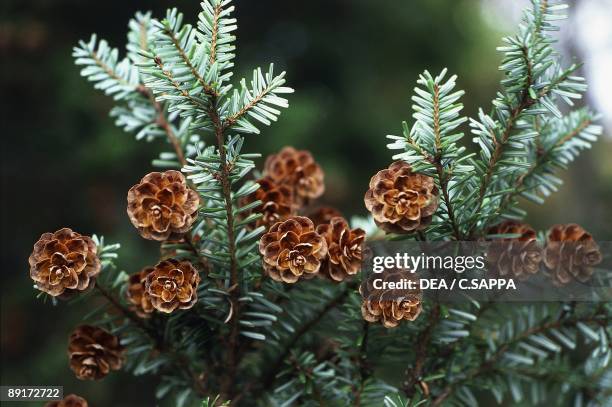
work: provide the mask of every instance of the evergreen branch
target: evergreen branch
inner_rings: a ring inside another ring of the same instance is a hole
[[[452,395],[453,391],[459,386],[465,383],[469,383],[477,377],[490,371],[495,368],[495,364],[509,349],[513,345],[531,336],[554,329],[565,327],[573,327],[580,323],[597,323],[606,326],[609,321],[608,316],[600,317],[601,308],[591,315],[564,320],[551,321],[538,326],[532,327],[515,336],[511,339],[500,346],[497,350],[491,357],[487,358],[479,365],[470,371],[461,379],[447,385],[432,402],[432,406],[439,406]]]
[[[139,76],[137,68],[131,64],[128,58],[119,59],[117,48],[111,48],[105,40],[98,41],[94,33],[88,43],[80,41],[79,46],[73,48],[73,55],[76,65],[83,65],[84,67],[81,71],[81,75],[85,77],[90,81],[95,83],[94,88],[102,90],[106,94],[112,96],[116,100],[124,99],[133,94],[137,89],[139,85]]]
[[[233,61],[235,46],[234,47],[235,36],[231,34],[237,29],[236,19],[230,17],[235,7],[230,5],[231,0],[206,0],[201,3],[202,10],[199,14],[198,19],[198,27],[199,31],[198,36],[201,42],[206,48],[208,57],[207,60],[210,66],[217,66],[219,73],[227,70],[233,66],[232,59]],[[218,83],[220,84],[229,78],[233,74],[230,72],[220,74]]]
[[[535,101],[529,97],[528,90],[532,83],[528,83],[525,88],[521,102],[512,111],[499,140],[497,139],[495,135],[491,135],[494,148],[493,152],[487,164],[486,170],[480,183],[478,197],[476,201],[476,213],[479,213],[482,208],[486,194],[490,185],[497,165],[501,158],[505,146],[508,142],[511,133],[517,121],[526,108],[531,106]],[[475,229],[477,225],[477,220],[475,220],[468,229],[469,240],[473,239]]]
[[[455,90],[456,74],[444,81],[447,70],[445,69],[435,78],[427,70],[422,73],[416,83],[424,88],[414,87],[415,94],[412,98],[415,123],[409,132],[406,123],[403,123],[403,137],[387,136],[395,142],[388,145],[389,149],[401,149],[405,152],[396,155],[392,158],[404,160],[410,164],[415,172],[420,172],[433,177],[437,179],[437,184],[442,193],[442,198],[448,222],[440,222],[444,228],[450,227],[450,232],[457,240],[461,239],[460,225],[453,208],[456,202],[451,202],[458,194],[451,195],[450,190],[451,180],[473,170],[473,166],[461,165],[461,161],[470,156],[462,156],[466,148],[457,146],[456,142],[463,137],[463,132],[453,133],[467,119],[459,115],[464,106],[457,102],[465,92]]]
[[[182,88],[180,83],[176,80],[175,80],[174,76],[170,70],[165,69],[163,60],[158,56],[154,56],[154,62],[170,85],[183,97],[185,98],[195,106],[204,111],[205,111],[209,108],[201,101],[192,96],[187,90]],[[146,83],[148,88],[152,86]]]
[[[149,47],[150,40],[153,36],[153,20],[150,12],[144,13],[140,12],[136,12],[135,17],[129,21],[128,41],[126,47],[128,58],[134,63],[142,62],[141,61],[143,57],[140,55],[142,51],[146,51]]]
[[[219,96],[218,92],[205,81],[191,61],[187,54],[186,50],[182,47],[178,38],[176,37],[174,32],[168,24],[164,24],[162,29],[165,35],[168,37],[178,53],[182,62],[186,65],[193,76],[203,89],[206,94],[212,97],[217,97]]]
[[[224,379],[221,382],[221,394],[227,394],[232,386],[237,367],[238,338],[240,331],[239,321],[240,317],[240,305],[238,301],[240,294],[240,289],[236,251],[235,229],[230,174],[230,167],[228,162],[225,141],[224,127],[216,109],[216,100],[213,96],[212,101],[213,108],[209,109],[208,113],[214,127],[218,151],[221,163],[220,174],[219,173],[225,207],[227,226],[227,237],[229,257],[230,284],[229,293],[230,291],[232,312],[231,321],[232,325],[228,342],[227,372]]]
[[[520,176],[516,181],[511,192],[503,196],[499,212],[503,213],[516,196],[523,193],[528,190],[536,187],[535,185],[531,187],[523,188],[541,169],[546,170],[547,164],[551,162],[553,153],[556,148],[560,147],[574,139],[576,137],[589,126],[592,124],[592,117],[585,117],[579,122],[577,126],[559,138],[560,139],[550,147],[544,151],[536,151],[536,160],[525,173]]]
[[[292,93],[293,89],[281,86],[285,83],[285,71],[274,77],[273,66],[271,63],[269,69],[264,78],[261,68],[258,68],[253,71],[253,77],[249,89],[244,78],[241,82],[240,92],[236,89],[227,104],[227,115],[224,116],[223,125],[223,129],[227,130],[231,128],[237,131],[248,133],[259,133],[259,130],[246,118],[248,116],[266,125],[270,125],[272,121],[276,121],[281,111],[271,106],[275,106],[284,108],[288,107],[288,103],[285,98],[278,96],[279,94]]]
[[[219,23],[222,6],[219,2],[214,8],[214,14],[212,27],[211,31],[210,50],[210,54],[209,61],[211,65],[216,61],[218,35],[219,31]]]
[[[281,370],[286,359],[298,341],[315,326],[324,317],[333,309],[340,304],[346,298],[349,293],[349,289],[346,285],[337,295],[333,297],[317,312],[296,331],[285,345],[277,358],[270,364],[270,368],[263,374],[263,378],[261,380],[261,386],[264,391],[268,391],[274,383],[274,381],[279,371]]]

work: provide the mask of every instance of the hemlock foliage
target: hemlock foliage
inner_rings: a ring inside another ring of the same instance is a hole
[[[195,24],[186,23],[183,14],[172,8],[162,20],[140,12],[130,22],[125,56],[95,35],[73,49],[82,75],[117,102],[111,113],[118,127],[142,140],[167,139],[169,147],[152,162],[155,167],[183,169],[204,202],[198,222],[182,242],[164,243],[162,250],[178,258],[187,258],[200,269],[202,278],[195,308],[165,316],[156,315],[141,326],[117,319],[105,306],[87,317],[119,334],[129,350],[127,369],[134,374],[156,374],[161,380],[155,395],[175,406],[220,405],[225,400],[247,405],[370,405],[374,406],[475,405],[479,396],[487,392],[496,400],[550,405],[570,401],[576,405],[602,405],[611,392],[609,305],[541,304],[508,307],[503,304],[426,304],[424,313],[415,321],[390,330],[363,322],[355,284],[308,281],[289,287],[263,277],[256,244],[264,228],[252,230],[246,226],[258,217],[238,202],[259,187],[248,178],[258,154],[242,151],[243,137],[252,137],[274,122],[288,105],[284,72],[276,74],[273,66],[253,69],[252,78],[233,79],[236,25],[231,0],[204,0]],[[503,39],[501,69],[505,75],[493,104],[469,120],[461,115],[463,91],[455,90],[455,76],[422,74],[415,89],[412,126],[404,123],[402,136],[390,136],[396,159],[406,160],[417,170],[435,178],[442,201],[432,225],[423,233],[428,240],[468,240],[484,236],[487,227],[502,218],[522,218],[525,214],[517,204],[520,196],[540,203],[561,184],[557,174],[602,133],[595,114],[583,107],[563,114],[586,89],[583,79],[575,75],[579,65],[562,66],[551,35],[566,6],[552,1],[533,0],[516,35]],[[105,266],[100,284],[123,298],[127,276],[113,267],[117,247],[100,244]],[[464,131],[467,122],[478,153],[468,153]],[[590,353],[577,367],[573,352],[581,343]]]

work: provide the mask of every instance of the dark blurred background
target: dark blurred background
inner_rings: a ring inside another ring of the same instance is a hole
[[[94,406],[154,406],[154,377],[135,378],[120,371],[97,383],[77,381],[69,369],[66,356],[67,335],[88,310],[61,304],[55,307],[36,299],[28,273],[27,257],[40,234],[68,226],[84,234],[102,234],[110,242],[121,242],[120,267],[130,273],[156,261],[158,244],[140,239],[125,214],[126,191],[151,169],[150,161],[165,144],[138,142],[114,126],[108,115],[113,100],[94,90],[80,75],[71,58],[71,47],[94,32],[123,50],[128,20],[138,10],[152,10],[157,18],[163,16],[167,7],[178,6],[193,23],[200,8],[197,1],[162,1],[2,0],[0,23],[0,42],[2,105],[2,185],[1,384],[63,385],[66,393],[84,394]],[[514,31],[523,2],[460,0],[316,0],[305,2],[273,0],[235,0],[239,22],[235,79],[248,74],[253,67],[271,62],[288,72],[288,82],[296,91],[280,121],[257,136],[249,136],[248,149],[266,155],[288,145],[311,150],[326,172],[326,192],[323,201],[343,209],[346,215],[365,215],[362,198],[370,176],[392,160],[384,135],[400,133],[402,119],[411,122],[410,99],[418,73],[427,68],[436,74],[444,67],[459,75],[458,86],[466,90],[465,113],[473,117],[480,105],[488,110],[499,80],[497,47],[501,36]],[[564,174],[565,186],[543,207],[529,205],[529,221],[539,230],[560,222],[579,222],[599,240],[612,240],[612,146],[609,126],[603,139]],[[573,17],[566,25],[560,48],[586,61],[584,71],[592,85],[588,100],[605,111],[604,122],[610,123],[610,82],[602,81],[602,62],[612,58],[610,25],[590,22],[587,33],[577,30],[579,20]],[[576,3],[583,16],[586,6],[596,16],[612,14],[609,0],[583,0]],[[594,47],[589,35],[608,29],[602,46]]]

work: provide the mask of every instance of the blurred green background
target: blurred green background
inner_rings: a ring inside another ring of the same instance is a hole
[[[166,7],[179,6],[190,22],[195,22],[199,6],[197,1],[157,1],[3,0],[0,22],[0,41],[2,104],[2,187],[1,384],[63,385],[66,393],[85,395],[92,406],[153,406],[155,378],[131,376],[120,371],[97,383],[77,381],[67,366],[66,347],[68,334],[94,304],[52,306],[36,299],[28,273],[27,257],[40,234],[67,226],[85,234],[103,234],[109,242],[121,242],[120,267],[130,273],[157,261],[158,244],[140,239],[125,214],[126,191],[151,169],[150,161],[165,144],[137,142],[114,126],[108,114],[113,102],[80,77],[71,57],[71,47],[94,32],[123,50],[128,20],[136,10],[152,10],[157,17],[163,16]],[[342,208],[346,215],[365,214],[362,198],[371,175],[392,161],[384,135],[400,133],[402,120],[410,120],[410,98],[418,73],[427,68],[436,74],[444,67],[459,75],[458,86],[466,90],[465,113],[473,117],[480,106],[488,109],[500,78],[496,48],[502,35],[512,31],[516,19],[484,1],[468,0],[314,0],[306,2],[271,0],[235,0],[239,22],[235,79],[248,74],[253,67],[271,62],[288,71],[288,82],[296,91],[279,122],[248,140],[248,150],[269,154],[286,145],[311,150],[326,172],[326,192],[322,202]],[[591,152],[585,153],[564,177],[566,184],[544,207],[529,205],[531,224],[540,230],[559,222],[579,222],[599,240],[612,240],[612,140],[606,135]],[[580,46],[568,41],[563,46],[582,57]]]

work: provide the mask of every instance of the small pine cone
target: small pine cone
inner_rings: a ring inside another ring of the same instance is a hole
[[[285,220],[295,214],[292,191],[289,187],[282,185],[278,185],[269,177],[265,177],[257,181],[260,186],[260,188],[252,194],[243,198],[241,202],[241,207],[258,200],[262,202],[262,204],[251,210],[250,213],[261,213],[263,216],[256,222],[257,227],[264,225],[267,229],[277,222]]]
[[[268,275],[274,280],[289,283],[296,283],[300,277],[305,278],[314,277],[321,267],[321,263],[328,253],[328,249],[325,239],[315,231],[314,225],[311,220],[305,217],[295,216],[283,222],[279,222],[272,226],[268,232],[261,237],[259,244],[259,250],[263,258],[263,266]]]
[[[197,193],[188,187],[184,175],[177,171],[172,170],[161,173],[157,172],[149,173],[136,185],[129,190],[127,197],[128,205],[127,212],[131,221],[144,239],[161,241],[172,239],[178,239],[191,228],[197,217],[197,212],[199,205],[199,198]]]
[[[418,284],[418,279],[411,273],[405,270],[389,270],[382,273],[372,273],[360,286],[359,290],[363,299],[361,309],[364,320],[372,323],[376,323],[380,322],[385,328],[393,328],[398,326],[402,320],[413,321],[419,316],[422,310],[422,294]],[[385,283],[396,283],[412,281],[414,285],[413,287],[397,288],[391,289],[383,288]],[[375,285],[375,280],[378,279],[382,279]]]
[[[576,224],[566,224],[564,225],[555,225],[549,230],[546,246],[544,250],[544,264],[551,272],[554,284],[559,286],[564,285],[573,280],[584,282],[588,281],[593,273],[593,267],[602,262],[602,255],[599,247],[591,235],[580,226]]]
[[[45,407],[88,407],[87,401],[83,398],[74,394],[70,394],[61,400],[53,401],[46,404],[45,403]]]
[[[320,273],[324,273],[336,282],[341,282],[349,276],[354,275],[360,270],[363,258],[362,250],[365,237],[365,231],[361,229],[351,229],[345,219],[341,217],[335,217],[331,219],[330,223],[319,225],[315,231],[325,238],[328,248],[328,257],[321,268]]]
[[[301,205],[305,204],[308,200],[320,197],[324,191],[324,174],[322,170],[312,157],[311,153],[305,150],[297,150],[292,147],[285,147],[279,153],[268,156],[265,163],[265,172],[275,183],[289,187],[294,191],[296,202]]]
[[[159,311],[166,313],[170,313],[177,309],[190,309],[197,301],[197,288],[200,282],[200,277],[198,272],[189,261],[180,261],[176,259],[168,259],[160,262],[155,266],[153,271],[146,276],[146,291],[150,299],[152,306]]]
[[[133,274],[129,277],[128,286],[126,293],[127,299],[131,305],[131,309],[141,318],[149,318],[154,309],[151,299],[146,290],[146,279],[149,274],[154,271],[154,267],[147,267],[138,272]]]
[[[55,297],[60,296],[64,298],[70,297],[77,292],[86,290],[94,285],[96,276],[100,273],[101,264],[97,254],[97,248],[94,242],[90,237],[82,235],[66,227],[53,233],[44,233],[36,243],[32,253],[29,258],[30,276],[35,282],[38,289]]]
[[[308,214],[307,217],[311,219],[315,226],[320,226],[318,225],[329,223],[332,218],[339,217],[343,217],[342,213],[336,209],[332,207],[327,206],[323,206]]]
[[[70,363],[70,367],[75,373],[77,378],[83,380],[98,380],[104,377],[112,370],[118,370],[123,366],[125,348],[121,345],[118,337],[98,327],[87,325],[82,325],[77,327],[70,337],[68,351]]]
[[[542,250],[538,244],[535,231],[530,225],[511,220],[507,220],[488,229],[488,235],[516,234],[521,237],[496,239],[490,243],[487,255],[487,262],[493,265],[492,271],[496,274],[503,277],[508,276],[514,277],[522,281],[526,280],[531,275],[536,274],[539,270],[542,259]]]
[[[410,165],[402,161],[397,161],[390,165],[388,169],[381,170],[371,178],[368,189],[364,198],[366,208],[371,212],[377,225],[386,231],[392,233],[408,233],[425,228],[431,221],[432,217],[438,206],[438,190],[434,183],[433,178],[424,175],[413,173]]]

